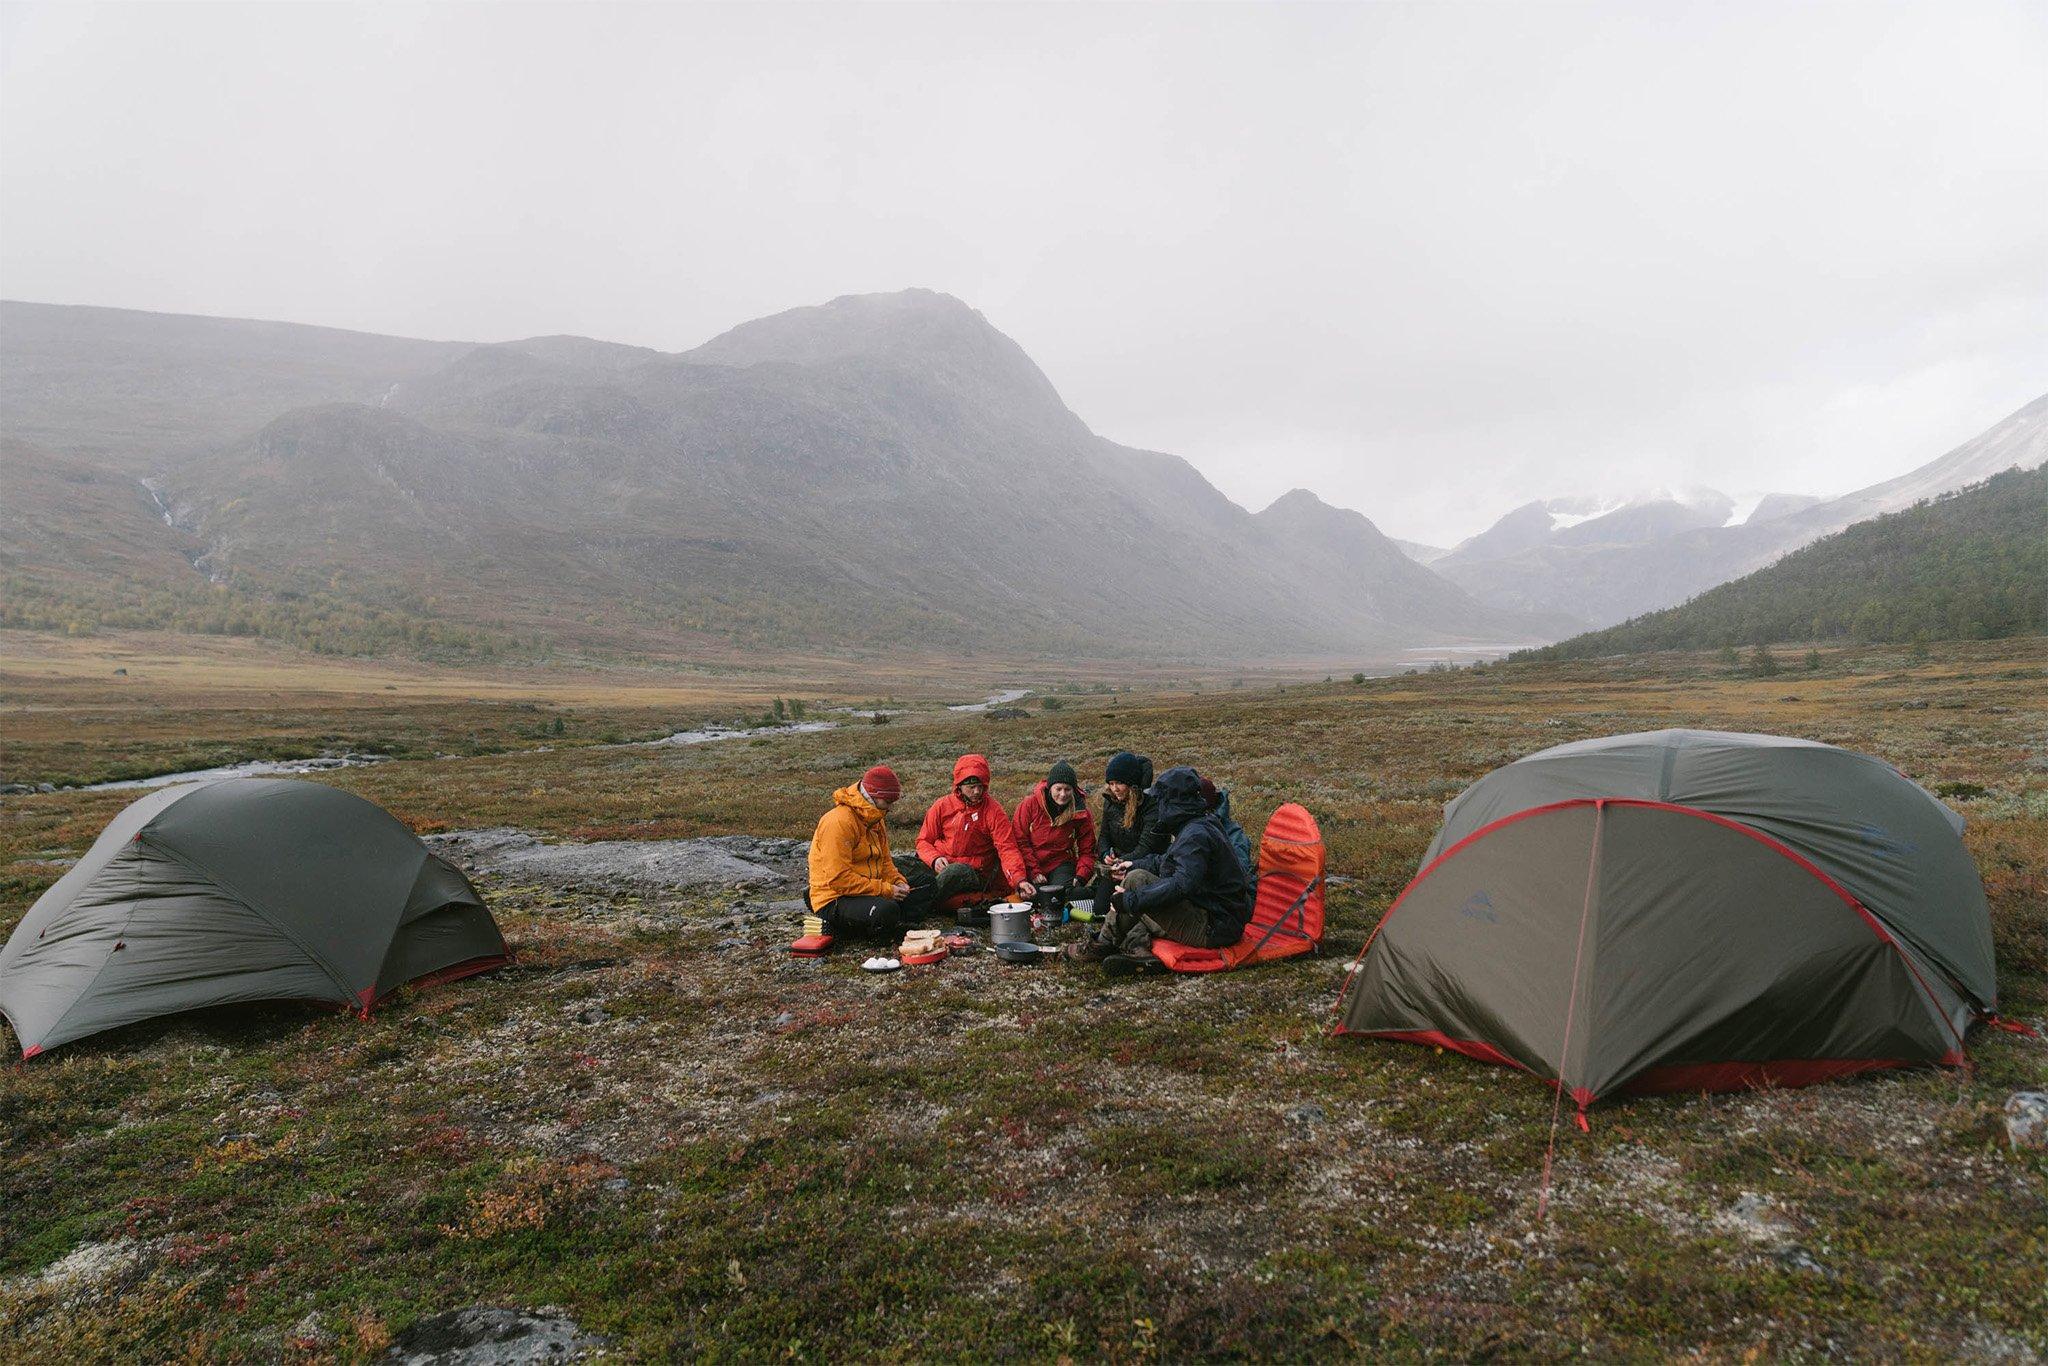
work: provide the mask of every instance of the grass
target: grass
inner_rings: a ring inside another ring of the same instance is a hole
[[[1092,1358],[1830,1354],[1920,1358],[2048,1352],[2048,1160],[2005,1150],[1997,1112],[2012,1089],[2048,1089],[2048,1044],[1989,1031],[1972,1040],[1973,1072],[1905,1072],[1805,1090],[1609,1103],[1560,1137],[1549,1221],[1535,1218],[1550,1098],[1527,1078],[1451,1055],[1325,1036],[1339,972],[1412,871],[1447,799],[1493,765],[1563,739],[1672,725],[1788,731],[1882,755],[1962,810],[1990,898],[2006,1013],[2039,1021],[2048,1008],[2048,641],[1827,654],[1820,669],[1749,679],[1702,655],[1505,667],[1364,682],[1066,698],[1008,722],[917,707],[891,725],[681,749],[524,748],[525,698],[293,693],[188,710],[98,683],[9,693],[37,719],[17,752],[47,753],[75,732],[98,766],[166,762],[174,747],[351,743],[374,730],[421,758],[327,775],[429,830],[513,823],[565,839],[807,833],[828,789],[882,758],[906,778],[898,845],[963,748],[986,752],[1012,800],[1057,757],[1091,768],[1124,746],[1199,764],[1227,784],[1249,829],[1283,799],[1304,800],[1323,822],[1336,873],[1325,958],[1211,978],[1107,983],[1091,972],[1004,969],[985,956],[885,978],[780,953],[791,923],[751,916],[742,898],[486,881],[485,893],[520,955],[511,971],[401,995],[367,1022],[265,1005],[132,1026],[0,1074],[0,1340],[21,1357],[370,1356],[417,1317],[472,1303],[558,1304],[628,1357]],[[0,932],[7,928],[132,794],[69,792],[0,799]],[[760,698],[637,701],[624,689],[575,701],[595,726],[657,728]],[[38,1275],[79,1248],[107,1245],[127,1261],[95,1282],[59,1286]],[[1745,1195],[1770,1212],[1763,1225],[1736,1216]]]

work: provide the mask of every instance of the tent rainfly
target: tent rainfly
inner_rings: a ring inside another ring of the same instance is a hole
[[[1583,741],[1542,751],[1490,773],[1451,803],[1419,872],[1378,922],[1339,998],[1337,1033],[1419,1042],[1525,1070],[1564,1089],[1580,1109],[1609,1094],[1802,1084],[1884,1067],[1962,1063],[1968,1028],[1997,1018],[1993,946],[1981,878],[1961,839],[1963,819],[1887,763],[1830,746],[1776,736],[1675,730]]]
[[[231,1002],[300,998],[367,1012],[378,999],[406,982],[467,976],[507,962],[508,950],[496,923],[465,875],[429,851],[404,825],[372,802],[331,787],[297,780],[242,778],[157,789],[120,811],[85,856],[32,906],[0,952],[0,1011],[14,1028],[25,1058],[103,1030],[170,1013]]]

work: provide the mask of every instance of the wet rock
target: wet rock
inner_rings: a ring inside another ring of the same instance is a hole
[[[1292,1107],[1285,1112],[1284,1118],[1290,1124],[1312,1126],[1326,1122],[1327,1113],[1320,1104],[1306,1103]]]
[[[551,882],[564,892],[582,892],[589,884],[624,883],[668,889],[685,889],[712,886],[738,889],[777,887],[799,882],[806,874],[807,844],[795,839],[747,836],[723,836],[683,840],[623,840],[582,843],[545,843],[529,832],[506,827],[428,836],[426,843],[468,871]]]
[[[1831,1274],[1826,1267],[1805,1249],[1797,1246],[1789,1246],[1775,1252],[1772,1257],[1778,1264],[1788,1270],[1815,1275],[1827,1276]]]
[[[587,1333],[561,1310],[547,1307],[532,1311],[509,1308],[477,1306],[440,1314],[416,1322],[397,1337],[383,1359],[412,1366],[524,1366],[534,1363],[579,1361],[604,1348],[607,1340]]]
[[[310,1311],[288,1330],[287,1337],[291,1344],[302,1349],[316,1349],[330,1346],[337,1342],[337,1335],[327,1328],[319,1311]]]
[[[9,1281],[0,1279],[0,1290],[35,1291],[58,1294],[68,1301],[91,1297],[97,1292],[121,1285],[136,1277],[144,1265],[157,1251],[161,1243],[124,1238],[107,1242],[81,1244],[37,1274]]]
[[[2048,1092],[2015,1092],[2004,1105],[2004,1125],[2009,1144],[2013,1150],[2048,1148]]]
[[[1778,1244],[1787,1242],[1793,1232],[1791,1226],[1778,1217],[1778,1206],[1770,1197],[1745,1191],[1731,1207],[1715,1217],[1715,1222],[1724,1229],[1755,1243]]]

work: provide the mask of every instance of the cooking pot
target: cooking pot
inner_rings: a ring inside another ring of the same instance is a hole
[[[991,943],[1031,943],[1031,904],[1024,902],[1004,902],[989,906]]]

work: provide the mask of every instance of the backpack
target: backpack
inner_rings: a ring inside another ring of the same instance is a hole
[[[1231,816],[1230,797],[1228,790],[1218,789],[1219,799],[1213,813],[1219,821],[1248,881],[1252,879],[1254,871],[1252,848],[1246,832]]]

